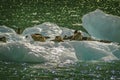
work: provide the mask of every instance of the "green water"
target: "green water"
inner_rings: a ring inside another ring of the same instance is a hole
[[[107,13],[120,16],[120,10],[119,12],[120,6],[120,1],[118,0],[0,0],[0,25],[6,25],[6,26],[14,28],[19,27],[23,29],[27,27],[33,27],[35,25],[40,24],[44,22],[51,22],[63,27],[66,27],[76,29],[83,29],[81,25],[78,25],[82,23],[81,19],[83,15],[87,14],[89,12],[93,11],[97,9],[100,9]]]
[[[2,62],[1,60],[0,65],[1,63],[0,68],[0,80],[119,80],[120,78],[120,67],[119,69],[120,65],[120,61],[104,62],[79,62],[73,65],[68,66],[64,67],[56,67],[46,68],[42,68],[41,69],[40,64],[34,64],[24,63]],[[37,65],[37,67],[33,67],[35,66]]]
[[[27,27],[32,27],[35,25],[40,24],[44,22],[51,22],[56,24],[59,26],[75,29],[79,29],[84,30],[80,24],[82,23],[81,19],[83,15],[84,15],[89,12],[93,11],[99,8],[100,9],[107,13],[120,16],[120,1],[118,0],[0,0],[0,25],[5,25],[14,29],[16,29],[18,27],[22,28],[20,29],[24,29]],[[73,65],[68,66],[64,67],[40,68],[42,67],[36,68],[33,67],[36,66],[41,66],[41,64],[20,63],[10,62],[6,62],[0,61],[0,80],[120,80],[120,63],[119,61],[107,62],[92,63],[86,62],[79,62]]]

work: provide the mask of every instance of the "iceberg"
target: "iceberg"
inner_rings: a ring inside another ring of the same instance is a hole
[[[37,25],[33,27],[27,28],[23,31],[22,35],[25,36],[27,35],[28,36],[32,34],[37,33],[42,34],[44,36],[48,36],[52,38],[54,38],[54,37],[59,35],[63,32],[62,31],[59,26],[58,26],[55,24],[49,22],[45,22],[45,23],[38,25]]]
[[[8,27],[4,26],[0,26],[0,33],[15,33],[13,34],[17,33],[12,29]]]
[[[87,14],[82,17],[82,24],[83,26],[88,32],[91,36],[96,38],[97,39],[103,40],[107,40],[120,43],[120,35],[119,37],[120,31],[120,17],[107,14],[102,11],[98,9],[94,11]]]
[[[69,43],[74,47],[76,55],[78,59],[78,60],[85,61],[108,61],[115,60],[119,60],[120,54],[119,53],[115,52],[115,51],[119,50],[118,52],[120,51],[119,47],[120,48],[118,45],[117,45],[113,43],[108,44],[110,43],[103,43],[95,41],[73,41]]]
[[[0,26],[0,36],[5,36],[7,38],[7,42],[12,42],[19,41],[23,40],[23,37],[19,36],[21,35],[16,34],[16,32],[12,29],[8,27],[4,26]]]
[[[69,60],[69,61],[74,62],[78,61],[77,60],[76,55],[75,57],[74,49],[67,43],[58,43],[58,44],[51,42],[47,43],[49,42],[44,43],[38,42],[36,42],[33,44],[28,43],[24,42],[16,42],[12,43],[1,43],[0,46],[0,60],[8,61],[23,62],[41,63],[45,62],[58,63],[63,63]]]
[[[10,40],[9,40],[5,43],[0,42],[0,60],[8,61],[23,62],[42,63],[49,63],[64,64],[73,63],[77,61],[104,61],[119,60],[120,58],[120,53],[119,55],[120,50],[120,46],[118,44],[114,43],[105,43],[94,41],[71,41],[67,40],[63,42],[54,42],[50,40],[48,40],[45,42],[34,41],[35,40],[29,39],[24,37],[27,35],[29,35],[29,36],[34,33],[39,33],[45,36],[49,36],[54,38],[54,37],[58,35],[62,36],[67,35],[69,36],[73,34],[74,32],[74,30],[57,26],[56,24],[46,22],[46,23],[41,24],[30,28],[26,28],[23,32],[22,34],[18,35],[17,34],[12,32],[12,34],[15,37],[10,37]],[[87,33],[81,31],[84,36],[88,36]],[[0,27],[0,30],[1,32],[5,34],[7,34],[2,30],[2,32],[1,30],[4,27]],[[7,32],[8,35],[10,35],[11,35],[11,31],[10,33]],[[6,26],[5,30],[10,28],[8,28]],[[31,42],[31,40],[33,41]]]

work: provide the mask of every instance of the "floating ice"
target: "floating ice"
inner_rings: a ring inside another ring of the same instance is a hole
[[[26,28],[21,35],[16,35],[16,33],[12,33],[15,34],[15,37],[21,38],[18,40],[15,38],[14,37],[15,41],[11,38],[12,41],[7,41],[9,42],[5,43],[0,42],[0,60],[10,61],[25,62],[37,62],[42,63],[42,62],[46,63],[47,62],[60,64],[73,63],[79,60],[84,61],[94,61],[92,60],[98,61],[102,61],[119,60],[120,58],[120,53],[119,55],[120,50],[120,46],[114,43],[105,43],[94,41],[68,41],[57,43],[50,41],[42,42],[34,41],[31,43],[24,37],[27,35],[29,35],[33,33],[38,33],[42,34],[46,36],[55,37],[56,35],[60,35],[64,36],[65,35],[69,35],[73,34],[74,30],[65,28],[61,28],[58,26],[54,24],[50,23],[43,23],[43,24],[30,28]],[[11,33],[6,33],[9,34]],[[0,28],[1,30],[1,26]],[[3,32],[4,34],[4,31]]]
[[[12,29],[8,27],[4,26],[0,26],[0,36],[5,36],[6,37],[8,42],[11,42],[20,41],[24,39],[19,35],[17,35],[15,31]]]
[[[22,42],[15,42],[13,43],[4,43],[0,44],[0,59],[3,60],[10,61],[25,62],[46,62],[59,63],[63,63],[67,61],[67,60],[71,60],[69,61],[73,62],[77,61],[77,59],[75,55],[73,47],[72,47],[67,43],[57,43],[59,44],[52,42],[47,43],[49,42],[44,43],[38,42],[37,42],[33,44]]]
[[[76,55],[79,60],[86,61],[93,61],[91,60],[95,61],[94,60],[100,61],[98,60],[104,61],[115,60],[119,60],[119,58],[118,58],[119,55],[120,58],[120,54],[118,53],[115,52],[116,51],[119,49],[120,52],[119,46],[115,44],[111,43],[110,44],[108,43],[103,43],[95,41],[73,41],[69,43],[74,47],[76,54]],[[115,56],[114,53],[115,55],[115,53],[117,54]],[[117,58],[116,56],[117,55],[118,55]]]
[[[13,34],[17,33],[12,29],[8,27],[4,26],[0,26],[0,34],[3,33],[15,33]]]
[[[0,44],[0,59],[3,60],[8,61],[23,62],[43,62],[44,60],[44,58],[43,57],[39,55],[38,57],[35,53],[36,52],[32,52],[32,48],[31,50],[28,46],[30,46],[30,44],[28,43],[23,43],[15,42],[13,43],[4,43]]]
[[[30,28],[25,29],[22,34],[25,36],[26,35],[34,34],[35,33],[39,33],[45,36],[54,37],[59,35],[63,32],[62,31],[59,26],[58,26],[55,24],[47,22],[44,23]]]
[[[96,38],[103,40],[108,40],[116,42],[119,42],[120,44],[120,17],[107,14],[102,11],[98,9],[94,11],[87,14],[83,16],[82,21],[83,23],[83,27],[87,30],[90,35]]]

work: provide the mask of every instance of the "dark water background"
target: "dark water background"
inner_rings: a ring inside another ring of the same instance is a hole
[[[40,67],[40,64],[23,63],[7,62],[0,61],[0,80],[120,80],[120,61],[104,62],[77,62],[76,64],[63,67],[49,67],[51,68],[47,67]],[[33,67],[36,66],[38,67]]]
[[[83,15],[87,14],[89,12],[93,11],[97,9],[100,9],[107,13],[115,15],[120,16],[120,1],[118,0],[0,0],[0,25],[5,25],[14,29],[17,29],[18,27],[24,30],[27,27],[32,27],[35,25],[40,24],[44,22],[51,22],[56,24],[60,26],[75,29],[80,29],[84,30],[80,24],[82,23],[81,19]],[[40,64],[25,63],[9,62],[0,61],[0,80],[120,80],[120,61],[104,62],[99,62],[95,63],[89,62],[79,62],[73,65],[68,66],[64,67],[43,68],[34,68],[32,67]]]
[[[107,13],[120,16],[120,1],[118,0],[0,0],[0,25],[6,25],[6,26],[14,28],[19,27],[23,29],[27,27],[33,27],[35,25],[40,24],[44,22],[51,22],[63,27],[66,27],[76,29],[82,29],[80,25],[78,25],[82,23],[81,19],[83,15],[87,14],[89,12],[93,11],[97,9],[100,9]]]

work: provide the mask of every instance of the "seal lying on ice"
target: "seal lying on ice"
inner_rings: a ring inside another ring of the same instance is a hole
[[[40,34],[32,34],[31,36],[35,42],[36,41],[45,42],[46,40],[46,38]]]

